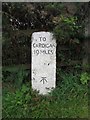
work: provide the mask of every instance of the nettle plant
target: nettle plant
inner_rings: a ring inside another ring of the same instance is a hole
[[[86,72],[85,72],[81,74],[81,76],[80,80],[82,84],[88,84],[88,81],[90,81],[90,74]]]

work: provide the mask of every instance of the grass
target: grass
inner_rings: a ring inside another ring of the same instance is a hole
[[[20,69],[25,69],[29,68],[29,66],[27,67],[26,65],[22,64],[20,65],[14,65],[10,66],[12,65],[8,66],[3,66],[2,70],[11,72],[15,72]]]
[[[35,118],[44,118],[42,117],[47,118],[87,118],[88,116],[88,97],[87,93],[88,91],[87,86],[85,86],[81,85],[77,79],[76,78],[78,77],[71,75],[73,74],[65,74],[67,75],[64,74],[63,78],[64,77],[62,82],[59,82],[57,88],[49,95],[51,96],[43,97],[43,98],[39,96],[37,100],[36,98],[38,97],[34,98],[33,102],[36,99],[35,104],[33,104],[32,109],[32,117]]]
[[[8,82],[3,84],[3,97],[2,95],[3,101],[3,118],[87,118],[88,116],[88,90],[87,85],[85,85],[81,84],[80,79],[80,75],[76,73],[74,74],[70,72],[71,73],[59,72],[61,71],[57,72],[60,74],[60,80],[57,81],[57,87],[47,96],[38,95],[38,93],[37,92],[32,90],[31,87],[30,83],[24,84],[23,84],[21,88],[17,88],[12,84]]]
[[[9,91],[7,93],[6,87],[4,91],[3,102],[3,117],[14,118],[22,118],[20,117],[27,118],[87,118],[88,116],[88,98],[86,92],[85,92],[82,94],[77,95],[76,93],[68,93],[61,95],[60,93],[60,89],[58,88],[56,88],[53,94],[48,96],[43,96],[39,95],[34,91],[32,91],[32,96],[31,94],[31,90],[30,90],[28,85],[27,88],[25,84],[25,89],[23,86],[22,90],[13,90],[13,88],[11,85],[13,92],[11,92],[11,88],[7,90]],[[6,93],[5,91],[6,89]]]
[[[66,101],[62,100],[64,101],[61,100],[57,101],[59,100],[54,101],[52,100],[51,102],[47,102],[49,101],[48,99],[46,100],[41,101],[41,103],[39,103],[39,104],[35,106],[36,107],[31,109],[33,109],[32,112],[32,117],[35,118],[44,118],[42,117],[46,118],[50,117],[48,118],[86,118],[88,115],[87,104],[86,100],[87,101],[86,97],[84,100],[81,98],[76,98],[78,99],[72,98],[72,100],[64,100]],[[83,103],[83,107],[82,105]]]

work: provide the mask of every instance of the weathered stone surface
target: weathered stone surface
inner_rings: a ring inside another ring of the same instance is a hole
[[[56,41],[53,37],[53,34],[49,32],[34,32],[32,35],[32,74],[31,72],[32,76],[32,88],[35,90],[39,91],[40,94],[46,94],[52,90],[54,87],[55,89],[56,77]]]

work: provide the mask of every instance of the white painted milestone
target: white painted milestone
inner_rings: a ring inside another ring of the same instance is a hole
[[[56,82],[56,40],[54,38],[52,33],[48,32],[34,32],[32,35],[32,46],[31,44],[32,48],[32,71],[31,75],[32,81],[32,87],[33,89],[38,91],[40,95],[41,94],[49,94],[47,93],[52,91],[51,90],[55,88]]]

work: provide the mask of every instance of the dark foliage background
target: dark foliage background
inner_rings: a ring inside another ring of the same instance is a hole
[[[82,63],[83,53],[84,53],[83,44],[83,40],[85,40],[85,26],[87,22],[86,20],[84,19],[88,17],[88,4],[80,3],[3,3],[2,10],[2,18],[3,18],[2,22],[3,30],[2,29],[3,35],[3,65],[22,64],[30,64],[31,54],[31,48],[30,50],[31,44],[31,34],[36,31],[48,31],[53,32],[57,41],[57,61],[58,65],[63,66],[74,65],[78,63]]]

